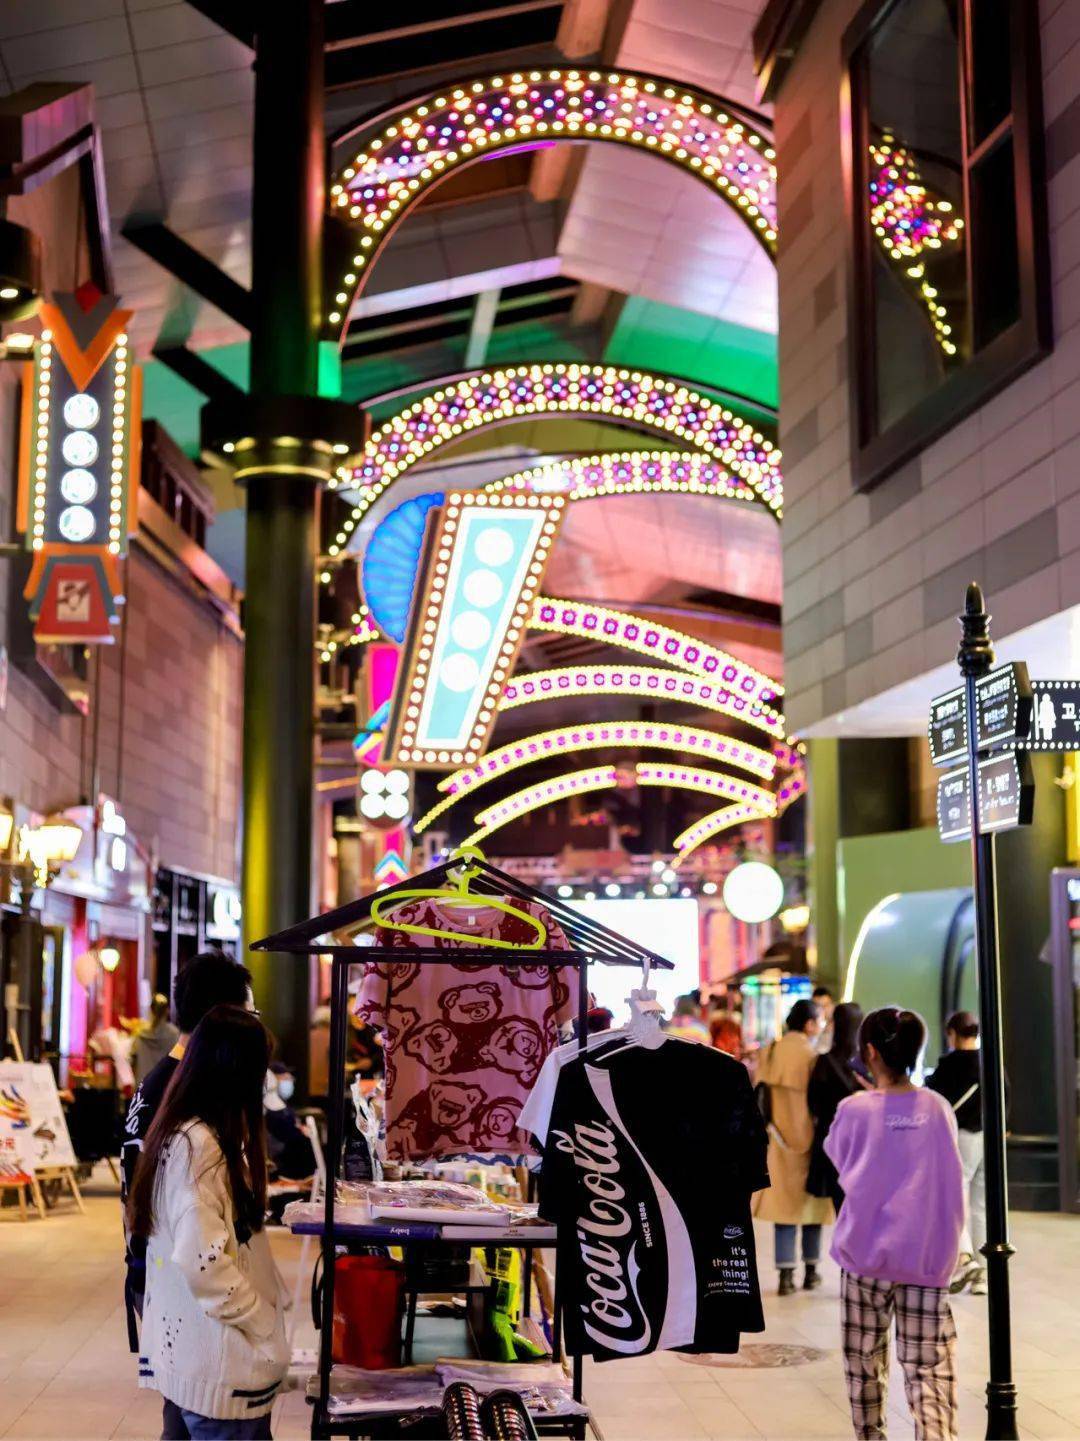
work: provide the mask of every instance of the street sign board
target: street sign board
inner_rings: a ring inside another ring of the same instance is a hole
[[[1029,761],[1025,754],[1010,751],[979,761],[980,793],[979,797],[980,833],[986,835],[1032,823],[1034,787]],[[943,842],[950,843],[969,840],[971,836],[971,811],[967,767],[947,772],[939,779],[937,801],[939,834]]]
[[[1080,750],[1080,680],[1036,680],[1031,683],[1033,695],[1033,713],[1029,737],[1025,744],[1028,749],[1035,751],[1065,751]]]
[[[937,814],[940,839],[946,843],[958,842],[971,838],[970,792],[967,768],[947,773],[939,778],[937,790]]]
[[[991,749],[1023,743],[1029,734],[1032,710],[1032,694],[1026,666],[1023,662],[1013,662],[998,667],[976,681],[976,745],[979,750]]]
[[[937,766],[946,765],[965,757],[967,746],[967,723],[964,686],[960,686],[936,698],[930,704],[929,742],[932,763]]]

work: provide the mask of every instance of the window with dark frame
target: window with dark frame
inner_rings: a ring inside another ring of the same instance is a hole
[[[849,318],[853,472],[858,489],[875,485],[1042,357],[1052,348],[1049,267],[1042,152],[1041,87],[1037,7],[1028,0],[867,0],[845,34],[843,47],[849,220]]]

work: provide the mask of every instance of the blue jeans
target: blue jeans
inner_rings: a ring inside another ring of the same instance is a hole
[[[796,1237],[799,1227],[793,1224],[775,1223],[775,1264],[779,1270],[794,1269],[796,1262]],[[801,1227],[802,1235],[802,1259],[805,1264],[812,1265],[819,1261],[821,1250],[821,1224],[805,1224]]]
[[[254,1418],[228,1420],[206,1417],[191,1411],[184,1410],[168,1400],[163,1400],[163,1426],[162,1441],[272,1441],[270,1427],[270,1413]]]

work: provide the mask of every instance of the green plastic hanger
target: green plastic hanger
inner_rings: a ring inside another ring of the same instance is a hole
[[[474,862],[486,859],[476,846],[465,846],[455,851],[451,859],[451,868],[457,872],[458,882],[454,889],[420,888],[397,890],[377,898],[371,906],[370,920],[384,928],[404,933],[451,939],[488,948],[528,951],[543,949],[548,937],[547,927],[537,918],[511,902],[496,897],[469,893],[469,881],[481,872]],[[383,911],[411,899],[432,899],[449,906],[462,905],[476,909],[480,906],[495,909],[524,921],[536,932],[535,938],[526,942],[511,942],[486,937],[479,941],[476,936],[395,920]],[[459,860],[463,862],[459,869],[456,864]]]

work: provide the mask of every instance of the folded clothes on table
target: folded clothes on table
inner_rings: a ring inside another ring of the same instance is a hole
[[[587,1415],[586,1407],[573,1399],[570,1379],[560,1364],[552,1362],[507,1363],[467,1359],[439,1359],[434,1366],[441,1383],[446,1386],[456,1381],[466,1381],[483,1395],[503,1388],[519,1392],[529,1412],[540,1415]]]
[[[441,1407],[445,1388],[456,1381],[466,1381],[482,1395],[505,1388],[518,1392],[528,1410],[535,1415],[585,1415],[587,1408],[573,1400],[569,1379],[559,1365],[551,1363],[510,1364],[463,1360],[441,1360],[434,1365],[413,1366],[388,1370],[368,1370],[335,1364],[331,1373],[328,1413],[336,1417],[373,1413],[407,1412]],[[318,1395],[318,1377],[310,1378],[306,1392],[310,1398]]]
[[[441,1406],[444,1389],[434,1366],[414,1366],[384,1370],[367,1370],[339,1364],[334,1366],[331,1373],[328,1408],[330,1415],[407,1411]],[[309,1397],[318,1396],[318,1376],[309,1380],[307,1392]]]

